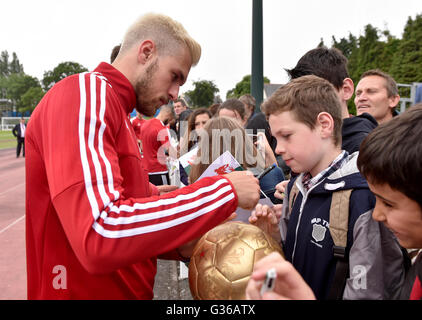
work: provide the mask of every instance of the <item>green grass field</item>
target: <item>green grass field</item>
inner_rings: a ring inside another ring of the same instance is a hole
[[[17,143],[16,138],[13,136],[12,131],[0,131],[0,149],[12,148],[16,147]]]

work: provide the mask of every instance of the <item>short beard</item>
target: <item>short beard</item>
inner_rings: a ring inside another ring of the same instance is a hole
[[[135,91],[136,95],[137,103],[136,107],[137,111],[148,116],[154,116],[156,109],[152,104],[154,102],[147,99],[151,99],[147,96],[151,91],[151,85],[152,79],[158,68],[158,59],[157,59],[146,68],[145,74],[139,77],[135,85]],[[148,110],[153,106],[154,110]],[[144,98],[146,95],[146,99]]]

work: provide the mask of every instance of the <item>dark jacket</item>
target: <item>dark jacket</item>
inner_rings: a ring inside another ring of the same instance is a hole
[[[349,275],[343,295],[343,299],[390,299],[398,297],[399,289],[403,282],[405,273],[402,262],[402,252],[393,234],[380,223],[373,220],[371,215],[375,204],[375,198],[369,189],[367,183],[360,174],[356,165],[357,153],[350,155],[346,164],[305,193],[302,183],[302,174],[291,180],[288,186],[288,195],[294,183],[298,186],[299,191],[290,214],[284,205],[283,209],[283,220],[288,220],[287,231],[283,247],[286,259],[292,263],[315,293],[317,299],[326,299],[331,288],[336,266],[336,260],[333,254],[333,242],[329,228],[329,215],[333,191],[353,189],[350,197],[348,230],[346,254],[349,258]],[[289,203],[287,198],[284,203]]]
[[[405,300],[422,300],[422,252],[420,252],[414,263],[411,267],[406,276],[405,284],[402,289],[400,299]]]
[[[21,123],[17,123],[19,124],[16,124],[14,128],[12,130],[13,135],[19,139],[20,137],[21,139]],[[24,125],[26,129],[26,124],[24,124]]]
[[[377,121],[368,113],[364,113],[359,116],[354,116],[349,118],[343,119],[342,134],[342,149],[347,151],[351,154],[359,150],[360,145],[363,140],[372,130],[378,126]]]

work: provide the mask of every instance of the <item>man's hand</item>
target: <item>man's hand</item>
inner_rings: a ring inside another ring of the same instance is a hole
[[[260,190],[259,183],[258,179],[254,177],[252,173],[248,171],[235,171],[223,176],[230,180],[234,187],[238,198],[238,206],[242,208],[247,210],[251,210],[255,207],[259,200],[260,196]]]
[[[161,186],[156,186],[160,194],[161,195],[171,192],[178,189],[178,187],[177,186],[169,185],[159,185]]]
[[[287,261],[278,253],[271,253],[271,254],[261,259],[255,264],[253,273],[248,283],[246,290],[246,298],[250,300],[266,299],[273,300],[316,300],[312,290],[293,266],[292,264]],[[268,291],[261,296],[260,290],[267,272],[271,268],[275,269],[277,276],[273,291]]]

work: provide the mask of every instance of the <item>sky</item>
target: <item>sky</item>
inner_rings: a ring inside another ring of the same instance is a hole
[[[61,62],[74,61],[92,70],[102,61],[108,62],[112,48],[121,42],[125,31],[139,16],[149,12],[166,14],[183,24],[185,28],[202,46],[202,55],[199,64],[192,68],[186,84],[181,88],[180,93],[193,89],[193,81],[204,80],[212,80],[220,90],[219,94],[224,101],[227,91],[233,88],[246,75],[251,73],[252,39],[252,0],[114,0],[0,0],[0,51],[7,50],[10,56],[15,51],[26,74],[42,79],[45,71],[52,70]],[[314,1],[308,0],[263,0],[264,76],[268,77],[272,83],[285,83],[289,80],[284,69],[293,68],[301,56],[311,49],[317,47],[322,37],[326,45],[331,46],[333,35],[338,40],[343,37],[348,37],[349,33],[357,36],[362,35],[365,25],[369,24],[381,30],[388,29],[392,35],[401,38],[403,30],[409,16],[413,18],[418,14],[422,14],[422,0],[355,0],[349,1],[327,0]]]

